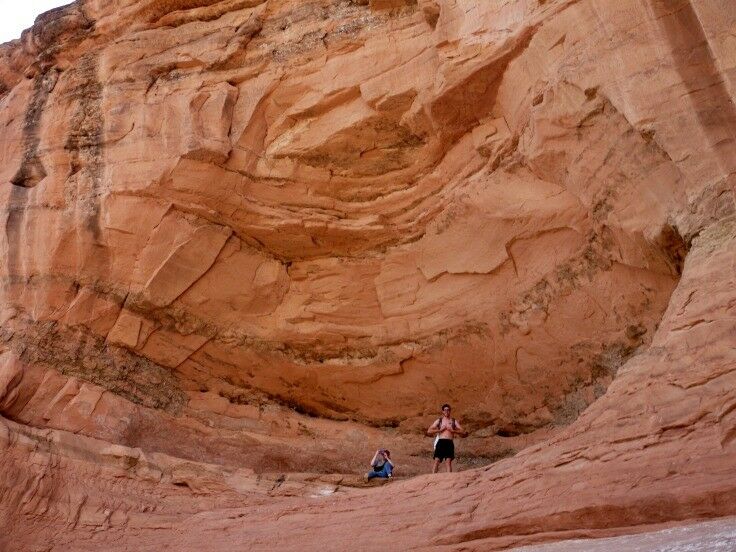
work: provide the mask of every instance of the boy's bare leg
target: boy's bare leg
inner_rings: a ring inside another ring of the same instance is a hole
[[[434,461],[432,472],[433,473],[437,473],[440,463],[440,459],[435,458]]]
[[[447,462],[447,471],[448,473],[452,472],[452,459],[448,459]]]

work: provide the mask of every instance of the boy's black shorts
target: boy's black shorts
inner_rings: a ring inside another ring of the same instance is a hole
[[[436,446],[434,450],[433,458],[441,460],[450,459],[454,459],[454,441],[451,439],[439,439]]]

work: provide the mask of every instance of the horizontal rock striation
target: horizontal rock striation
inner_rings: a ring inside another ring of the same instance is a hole
[[[315,549],[325,542],[344,542],[357,549],[430,548],[485,550],[563,538],[599,536],[676,521],[735,514],[733,456],[736,289],[734,47],[736,12],[727,0],[483,0],[81,0],[43,15],[19,40],[0,46],[0,217],[6,217],[0,241],[0,447],[7,469],[0,477],[0,517],[11,530],[0,539],[4,548],[141,549]],[[419,435],[448,400],[473,432],[465,448],[469,468],[524,450],[492,466],[450,477],[419,478],[373,492],[357,491],[349,473],[359,471],[371,449],[387,444],[404,457],[405,474],[421,471],[428,446]],[[388,504],[379,517],[364,515],[379,498]]]

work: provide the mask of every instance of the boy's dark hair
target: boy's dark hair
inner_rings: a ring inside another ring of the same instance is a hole
[[[442,405],[441,410],[444,410],[446,408],[451,408],[449,404],[446,403]]]

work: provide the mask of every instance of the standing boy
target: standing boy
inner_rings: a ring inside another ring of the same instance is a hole
[[[442,416],[431,425],[427,432],[430,435],[434,435],[438,436],[435,442],[434,455],[433,453],[434,463],[432,472],[437,473],[440,463],[446,460],[447,466],[447,472],[452,472],[452,462],[455,456],[454,449],[454,435],[465,436],[467,434],[456,419],[451,417],[451,408],[449,404],[442,405]]]

